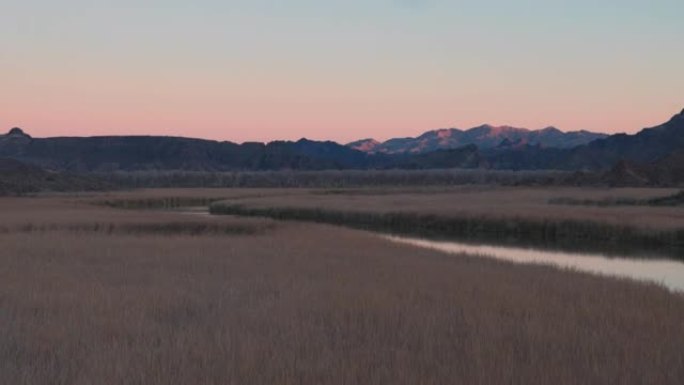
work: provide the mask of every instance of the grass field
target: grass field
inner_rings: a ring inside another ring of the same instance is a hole
[[[249,207],[275,207],[333,209],[344,211],[359,211],[380,213],[397,212],[451,216],[484,216],[492,218],[519,218],[591,221],[614,225],[627,225],[645,229],[666,229],[679,228],[684,225],[684,207],[654,207],[632,206],[610,207],[582,206],[565,206],[551,203],[562,197],[578,200],[602,200],[611,198],[650,199],[675,194],[678,189],[628,188],[613,189],[601,188],[524,188],[481,186],[462,186],[449,188],[360,189],[294,190],[255,190],[253,196],[237,195],[229,201]],[[264,191],[259,196],[256,191]]]
[[[684,374],[684,297],[657,286],[536,266],[513,265],[486,259],[457,256],[391,243],[371,233],[318,224],[282,222],[259,218],[205,217],[144,208],[174,207],[176,202],[223,199],[250,204],[307,204],[380,210],[397,207],[425,210],[443,204],[445,212],[474,209],[474,201],[464,202],[465,190],[395,191],[263,190],[152,190],[104,195],[0,199],[0,372],[6,384],[502,384],[606,384],[680,384]],[[529,197],[520,204],[541,207],[551,197],[580,193],[567,190],[534,194],[523,190],[498,190],[498,206],[511,212],[514,200]],[[627,210],[648,209],[639,225],[668,229],[678,226],[681,212],[666,214],[651,207],[620,207]],[[663,191],[621,190],[617,194],[658,195]],[[484,190],[472,197],[486,210]],[[584,192],[594,198],[616,191]],[[101,202],[130,202],[113,208]]]
[[[313,221],[404,234],[464,239],[500,243],[559,248],[571,250],[613,252],[624,254],[637,254],[656,249],[669,256],[684,257],[684,206],[614,205],[558,205],[558,200],[589,201],[656,201],[665,196],[671,196],[677,190],[657,189],[522,188],[479,186],[465,186],[453,188],[325,190],[312,190],[295,193],[234,198],[212,204],[212,213]]]

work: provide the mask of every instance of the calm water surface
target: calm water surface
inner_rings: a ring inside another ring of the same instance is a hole
[[[519,263],[551,265],[564,268],[604,275],[630,278],[635,280],[659,283],[674,291],[684,292],[684,262],[659,258],[639,258],[624,256],[608,256],[597,253],[576,253],[561,251],[553,251],[504,246],[484,245],[477,245],[452,241],[437,241],[418,238],[382,235],[382,237],[397,243],[407,244],[454,254],[467,254],[475,256],[487,257]],[[175,211],[185,214],[207,217],[212,216],[206,207],[186,207]]]
[[[454,254],[467,254],[477,256],[487,257],[519,263],[550,265],[598,274],[629,278],[642,281],[655,282],[663,285],[674,291],[684,292],[684,262],[664,259],[637,259],[633,257],[606,256],[601,254],[573,253],[561,251],[552,251],[489,245],[475,245],[450,241],[436,241],[423,239],[394,236],[382,236],[394,242],[417,246]]]

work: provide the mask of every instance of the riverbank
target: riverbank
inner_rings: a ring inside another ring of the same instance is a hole
[[[684,207],[559,207],[555,202],[558,196],[574,196],[578,199],[606,199],[611,196],[627,196],[621,199],[654,199],[662,194],[669,194],[671,190],[645,189],[611,189],[607,190],[567,189],[515,189],[485,186],[424,191],[358,190],[314,191],[279,196],[272,195],[214,202],[210,207],[211,214],[237,215],[326,223],[395,234],[519,246],[577,251],[628,254],[636,256],[658,253],[669,258],[684,258]]]

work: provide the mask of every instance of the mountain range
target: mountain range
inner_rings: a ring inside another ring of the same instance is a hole
[[[401,169],[470,168],[513,170],[537,170],[544,169],[598,171],[604,172],[619,166],[654,183],[684,179],[680,160],[684,159],[684,110],[662,125],[645,129],[634,135],[621,134],[609,135],[581,131],[564,133],[554,128],[535,131],[509,127],[482,126],[463,131],[455,129],[429,131],[416,138],[393,139],[382,143],[366,140],[344,145],[329,141],[276,141],[268,143],[247,142],[242,144],[178,137],[154,136],[115,136],[34,138],[17,127],[0,136],[0,158],[7,158],[38,166],[47,170],[81,172],[135,171],[144,170],[229,171],[252,170]]]
[[[417,137],[397,138],[390,139],[384,142],[379,142],[373,139],[365,139],[349,143],[347,146],[357,150],[369,153],[401,154],[410,153],[424,153],[438,150],[458,148],[469,145],[474,145],[481,149],[490,149],[500,147],[515,147],[527,145],[538,145],[542,147],[561,148],[571,148],[591,142],[609,136],[605,134],[584,131],[564,132],[554,127],[549,127],[539,130],[532,130],[507,126],[493,126],[488,124],[465,130],[454,128],[429,131]]]

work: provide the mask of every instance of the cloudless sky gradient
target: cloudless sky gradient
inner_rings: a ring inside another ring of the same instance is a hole
[[[447,127],[467,128],[484,123],[538,128],[553,125],[565,130],[584,129],[607,132],[631,132],[663,122],[684,107],[684,0],[333,0],[0,0],[0,132],[18,125],[34,136],[153,134],[187,136],[236,141],[311,138],[344,142],[366,137],[383,138],[418,135],[426,130]]]

